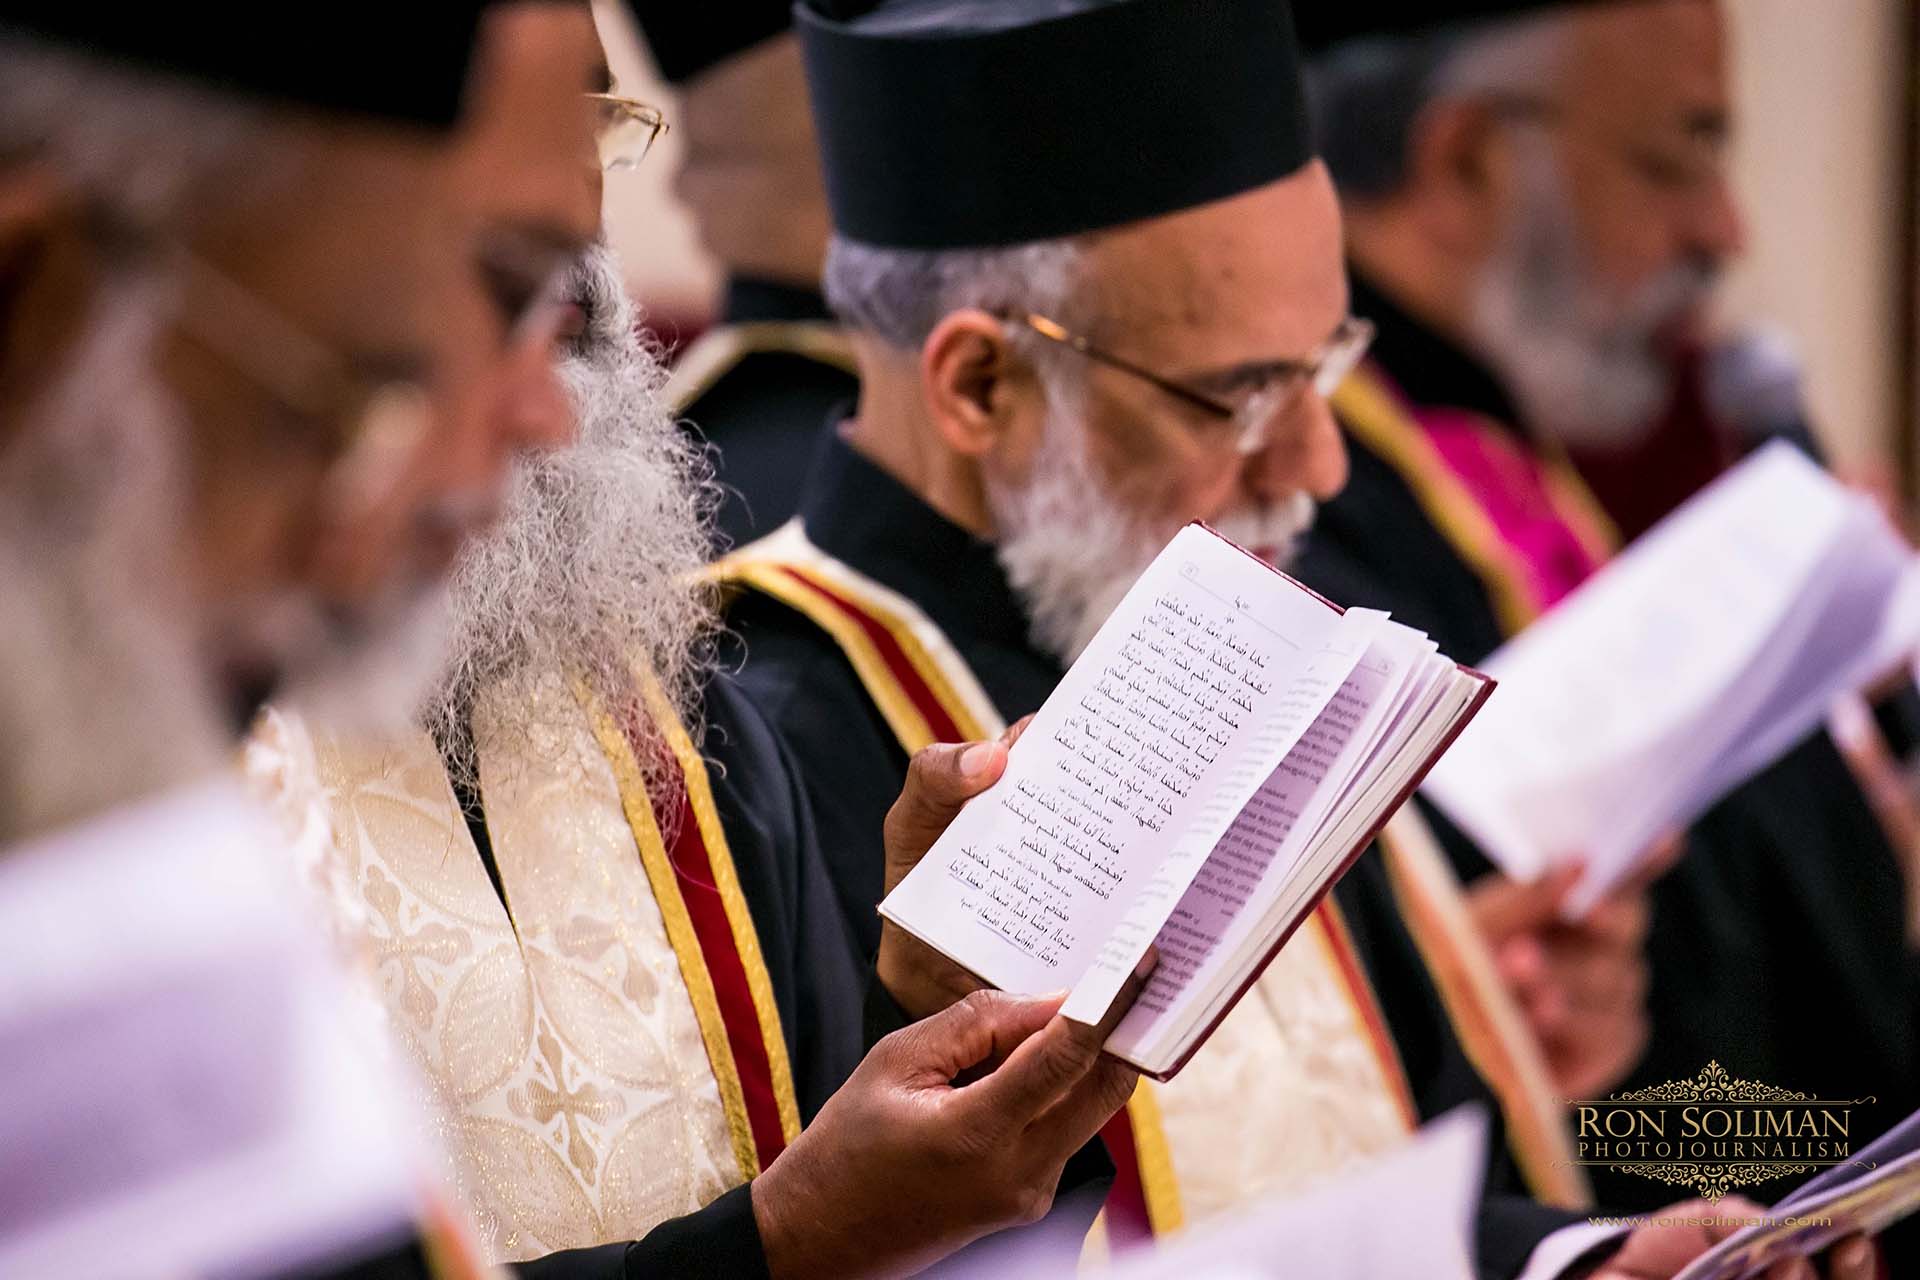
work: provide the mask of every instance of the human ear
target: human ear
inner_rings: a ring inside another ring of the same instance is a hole
[[[961,455],[978,458],[992,452],[1005,441],[1040,390],[1033,368],[1015,349],[1002,321],[981,310],[968,309],[945,315],[923,344],[920,355],[921,390],[927,411],[946,446]]]
[[[42,166],[27,164],[0,169],[0,406],[25,404],[49,370],[58,367],[58,354],[80,324],[96,271],[96,253],[80,224],[79,211],[56,176]],[[10,416],[0,409],[0,445],[11,425]]]
[[[1455,255],[1475,256],[1485,251],[1493,231],[1503,225],[1515,191],[1515,162],[1510,131],[1490,104],[1462,99],[1433,103],[1419,115],[1409,135],[1406,189],[1419,197],[1415,203],[1431,240]]]

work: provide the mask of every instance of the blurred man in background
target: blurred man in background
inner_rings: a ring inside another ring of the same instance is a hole
[[[820,429],[829,411],[858,394],[851,347],[819,296],[818,281],[830,228],[797,44],[789,31],[792,7],[781,0],[758,0],[721,11],[671,0],[639,0],[634,6],[660,73],[680,92],[682,158],[674,189],[693,217],[702,245],[727,273],[717,324],[677,357],[668,398],[700,437],[714,444],[723,500],[716,520],[725,546],[736,547],[777,528],[794,514]]]
[[[494,1255],[541,1277],[887,1274],[926,1264],[978,1234],[1034,1217],[1050,1203],[1064,1162],[1124,1100],[1134,1073],[1097,1056],[1104,1031],[1051,1018],[1057,1000],[980,996],[867,1048],[859,1021],[867,970],[845,939],[787,752],[711,660],[712,604],[700,578],[712,499],[706,465],[661,404],[662,369],[640,343],[612,256],[599,251],[575,270],[566,295],[579,314],[564,371],[579,408],[578,439],[518,464],[501,525],[462,550],[450,596],[452,641],[414,731],[381,735],[309,733],[297,714],[270,714],[250,754],[304,848],[334,928],[375,988],[407,1061],[429,1084],[418,1105],[449,1156],[448,1183]],[[1005,752],[988,744],[989,768],[962,770],[957,747],[930,764],[907,790],[891,849],[911,863],[967,797],[996,777]],[[949,1082],[984,1061],[999,1068],[963,1089]]]
[[[313,558],[327,524],[351,516],[373,455],[424,443],[424,388],[492,334],[447,176],[449,143],[475,33],[472,7],[385,37],[371,57],[364,23],[319,17],[274,61],[184,36],[174,21],[35,8],[29,16],[0,11],[0,661],[0,912],[6,919],[0,1066],[9,1099],[0,1213],[0,1267],[40,1275],[87,1271],[424,1273],[428,1261],[412,1238],[420,1171],[389,1129],[385,1082],[361,1061],[325,964],[259,853],[272,838],[222,773],[253,701],[271,684],[323,684],[384,646],[418,594],[411,563],[393,563],[364,596],[331,594]]]
[[[8,328],[0,371],[6,474],[6,681],[0,700],[9,729],[0,758],[0,832],[13,839],[217,768],[258,694],[287,674],[312,675],[358,650],[410,588],[403,561],[367,600],[331,600],[315,572],[316,546],[360,496],[360,458],[418,445],[428,424],[420,394],[445,359],[488,336],[461,221],[449,203],[444,134],[463,67],[470,22],[432,61],[415,50],[356,90],[339,86],[321,58],[270,73],[211,65],[208,75],[259,87],[268,99],[223,95],[139,67],[143,57],[170,71],[171,42],[126,33],[128,62],[73,52],[29,32],[9,30],[0,127],[6,130]],[[314,110],[336,99],[351,115]]]
[[[1333,401],[1349,438],[1353,475],[1346,492],[1325,507],[1300,563],[1303,579],[1347,603],[1388,608],[1466,662],[1477,661],[1595,571],[1618,545],[1614,528],[1567,458],[1633,449],[1673,396],[1687,347],[1700,344],[1712,285],[1743,239],[1722,159],[1730,124],[1723,14],[1711,0],[1565,5],[1466,3],[1432,9],[1415,28],[1367,5],[1303,14],[1303,37],[1320,51],[1312,81],[1326,158],[1342,197],[1356,310],[1379,327],[1371,358]],[[1876,1130],[1914,1105],[1916,1033],[1900,864],[1845,762],[1822,733],[1742,788],[1688,832],[1683,862],[1654,889],[1650,1049],[1623,1084],[1689,1077],[1711,1058],[1738,1075],[1832,1096],[1877,1095]],[[1733,454],[1699,464],[1648,465],[1631,473],[1633,495],[1670,507]],[[1515,969],[1538,965],[1542,945],[1579,963],[1580,938],[1550,931],[1505,955]],[[1601,1170],[1595,1182],[1604,1200],[1646,1204],[1660,1195],[1656,1184]],[[1581,1035],[1584,1008],[1562,1007],[1547,1038]],[[1485,877],[1487,864],[1461,839],[1450,844],[1463,875]],[[1491,876],[1474,886],[1484,904],[1511,891]]]

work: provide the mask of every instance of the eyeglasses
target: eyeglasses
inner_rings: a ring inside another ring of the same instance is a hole
[[[1604,138],[1587,133],[1588,140],[1613,151],[1635,176],[1654,189],[1687,197],[1715,187],[1727,179],[1728,155],[1725,129],[1710,125],[1667,140]],[[1543,127],[1568,125],[1570,117],[1565,104],[1548,97],[1524,93],[1494,92],[1482,95],[1498,114],[1515,121]]]
[[[587,93],[586,97],[597,111],[595,131],[601,169],[608,172],[629,170],[638,166],[668,126],[662,113],[657,109],[640,101],[608,93]]]
[[[1375,334],[1370,322],[1351,316],[1343,320],[1328,339],[1304,359],[1272,361],[1261,366],[1256,378],[1234,393],[1218,396],[1154,371],[1097,346],[1053,320],[1031,312],[1021,312],[1010,318],[1044,339],[1068,347],[1084,357],[1144,381],[1204,413],[1220,425],[1229,427],[1235,453],[1246,456],[1262,448],[1268,427],[1309,385],[1323,398],[1331,395],[1363,358]]]
[[[580,248],[516,227],[491,228],[478,238],[473,259],[486,288],[508,326],[507,345],[508,351],[549,350],[556,342],[567,311],[565,288],[568,271],[579,261]]]

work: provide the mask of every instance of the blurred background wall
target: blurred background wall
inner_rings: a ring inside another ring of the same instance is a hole
[[[1789,337],[1802,358],[1817,428],[1839,464],[1856,471],[1907,456],[1898,445],[1914,364],[1906,317],[1913,304],[1909,173],[1913,105],[1907,98],[1915,57],[1909,0],[1723,0],[1733,23],[1738,126],[1732,165],[1749,224],[1750,255],[1728,283],[1725,312],[1731,322],[1775,326]]]
[[[1727,324],[1768,327],[1786,337],[1804,362],[1807,391],[1821,435],[1845,472],[1916,492],[1913,407],[1920,394],[1914,335],[1920,319],[1920,256],[1911,249],[1916,225],[1911,174],[1920,163],[1920,103],[1914,99],[1916,0],[1721,0],[1732,23],[1739,122],[1732,162],[1749,223],[1750,252],[1724,291]],[[678,146],[671,132],[645,166],[608,177],[608,223],[637,295],[666,332],[689,331],[704,323],[717,281],[671,191]],[[636,39],[624,5],[595,1],[616,76],[625,92],[674,108]]]

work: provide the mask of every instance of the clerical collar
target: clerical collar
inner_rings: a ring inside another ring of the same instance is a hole
[[[832,316],[823,297],[816,290],[754,276],[732,276],[727,280],[722,307],[723,322],[731,324],[782,321],[833,321]]]
[[[1357,267],[1349,266],[1352,314],[1372,321],[1377,330],[1369,355],[1415,405],[1452,407],[1478,413],[1506,428],[1524,433],[1527,428],[1514,401],[1494,373],[1482,362],[1413,317],[1391,300],[1388,294],[1368,280]]]
[[[921,606],[945,632],[1004,643],[1027,644],[1029,620],[991,545],[955,524],[846,442],[837,429],[843,409],[825,431],[809,477],[801,514],[808,539],[821,550]]]

